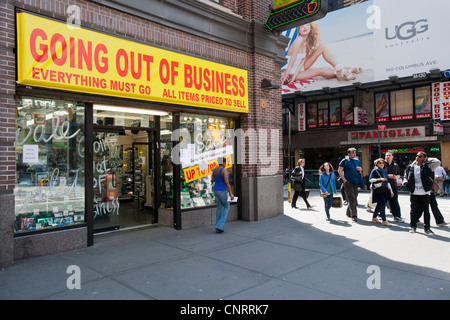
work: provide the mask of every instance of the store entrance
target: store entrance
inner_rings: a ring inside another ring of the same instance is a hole
[[[94,130],[93,154],[94,178],[93,184],[94,194],[94,233],[112,230],[135,228],[154,224],[157,220],[155,206],[155,153],[155,132],[150,130],[129,130],[125,129],[117,130],[107,128]]]

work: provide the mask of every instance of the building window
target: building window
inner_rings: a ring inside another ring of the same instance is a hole
[[[308,129],[322,127],[348,125],[354,125],[354,101],[353,97],[347,97],[349,98],[337,99],[315,103],[311,103],[307,104],[307,124]]]
[[[85,108],[84,104],[75,102],[47,99],[23,97],[16,100],[16,144],[15,218],[14,227],[15,233],[23,233],[31,231],[55,228],[78,224],[85,222],[85,178],[84,174],[85,148],[85,135],[84,130]]]
[[[376,122],[382,122],[404,120],[431,118],[431,86],[424,86],[422,87],[399,90],[388,92],[375,93],[375,106]]]
[[[400,120],[408,120],[413,118],[413,112],[412,108],[413,104],[413,93],[412,89],[407,89],[403,90],[395,91],[391,92],[391,121]]]
[[[227,163],[226,167],[229,174],[229,179],[232,190],[234,194],[234,167],[232,163],[232,159],[234,147],[233,139],[234,135],[234,122],[232,118],[215,117],[193,114],[180,114],[180,127],[181,131],[180,144],[181,182],[181,209],[211,205],[215,204],[212,186],[211,175],[213,170],[218,164],[218,158],[226,157]]]
[[[429,86],[425,86],[423,87],[415,88],[414,93],[415,113],[416,119],[431,118],[431,87]]]

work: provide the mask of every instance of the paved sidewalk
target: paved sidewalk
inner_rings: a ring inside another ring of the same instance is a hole
[[[256,222],[235,221],[226,224],[224,234],[216,234],[213,227],[177,231],[171,228],[159,227],[117,232],[95,236],[94,247],[16,262],[13,266],[0,271],[0,299],[87,299],[228,300],[248,300],[355,299],[450,299],[450,227],[435,227],[435,220],[431,219],[435,237],[424,235],[422,228],[415,234],[409,234],[408,223],[393,223],[394,227],[382,227],[371,222],[371,215],[365,209],[369,193],[361,193],[359,199],[359,221],[353,224],[345,215],[346,207],[331,210],[332,222],[326,222],[322,199],[316,190],[312,190],[309,200],[314,207],[308,211],[301,197],[297,203],[300,209],[291,209],[290,204],[285,200],[284,214],[272,219]],[[66,273],[70,265],[79,266],[81,273],[81,289],[68,289],[66,282],[71,274]],[[450,198],[437,198],[445,220],[450,221]],[[402,194],[400,200],[403,215],[409,223],[409,196]]]

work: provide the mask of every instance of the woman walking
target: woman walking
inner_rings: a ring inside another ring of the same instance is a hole
[[[320,177],[319,180],[319,186],[321,191],[324,195],[323,200],[324,198],[324,203],[326,215],[329,222],[330,218],[330,209],[333,203],[333,193],[337,193],[336,186],[336,177],[333,168],[331,164],[326,161],[319,169],[319,173]]]
[[[307,200],[305,188],[305,174],[304,170],[305,160],[304,158],[300,159],[299,159],[297,163],[297,167],[293,170],[292,174],[292,178],[294,182],[293,186],[295,191],[293,197],[292,202],[291,204],[292,208],[297,208],[296,204],[298,196],[300,195],[303,199],[306,204],[308,209],[312,208],[312,207]]]
[[[230,196],[230,200],[234,199],[228,179],[229,175],[225,168],[226,164],[226,158],[222,158],[222,165],[219,160],[219,166],[214,169],[212,176],[212,182],[215,182],[213,189],[215,200],[217,205],[216,216],[216,233],[222,233],[223,229],[227,216],[229,210],[230,204],[227,200],[227,190]]]
[[[390,193],[390,197],[395,196],[389,182],[388,184],[388,177],[386,171],[384,170],[385,162],[383,158],[379,158],[374,161],[375,166],[370,174],[369,178],[369,182],[373,184],[381,182],[384,186],[386,191],[379,193],[372,189],[372,202],[377,204],[373,213],[372,222],[380,223],[385,226],[392,226],[386,219],[385,210],[387,201]],[[379,214],[382,220],[381,222],[377,217]]]

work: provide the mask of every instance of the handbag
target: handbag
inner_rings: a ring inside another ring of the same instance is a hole
[[[332,207],[335,208],[341,208],[343,206],[342,197],[340,196],[333,196],[333,200]]]
[[[320,191],[320,197],[325,198],[328,196],[326,193],[321,190]],[[331,173],[330,173],[328,181],[325,187],[326,190],[327,188],[331,178]]]
[[[373,192],[373,193],[378,194],[386,193],[388,190],[388,188],[386,184],[382,181],[380,182],[376,182],[372,183],[371,188]],[[378,174],[380,178],[382,178],[378,171],[377,170],[377,174]]]
[[[439,185],[434,179],[433,182],[432,189],[431,189],[433,193],[437,193],[440,189]]]

